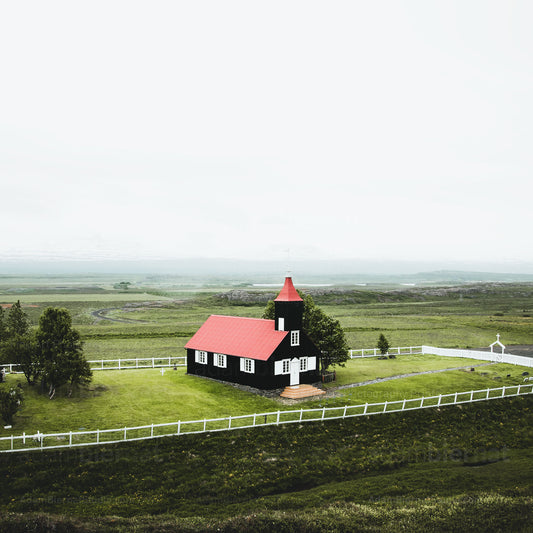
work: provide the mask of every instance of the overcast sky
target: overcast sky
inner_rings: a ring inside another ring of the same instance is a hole
[[[301,258],[411,259],[533,261],[533,41],[531,1],[297,1],[84,1],[48,1],[3,2],[0,12],[0,256],[51,254],[67,257],[154,258],[211,257],[266,259]]]

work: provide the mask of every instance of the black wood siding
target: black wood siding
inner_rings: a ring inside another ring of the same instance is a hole
[[[275,362],[280,360],[304,357],[316,357],[316,369],[312,371],[300,372],[300,383],[315,383],[320,381],[319,362],[320,353],[304,332],[300,331],[300,346],[290,346],[290,334],[285,338],[267,361],[254,360],[255,364],[255,373],[248,373],[240,371],[240,357],[227,355],[227,368],[221,368],[214,366],[214,353],[208,352],[206,365],[195,362],[195,349],[187,349],[187,369],[188,373],[241,384],[263,389],[271,389],[280,388],[290,385],[290,374],[282,375],[275,375]]]

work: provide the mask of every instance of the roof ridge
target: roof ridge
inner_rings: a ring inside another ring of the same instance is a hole
[[[227,315],[213,314],[209,316],[217,317],[230,318],[237,319],[241,320],[242,319],[262,321],[272,321],[274,320],[252,317],[244,317],[232,315]]]

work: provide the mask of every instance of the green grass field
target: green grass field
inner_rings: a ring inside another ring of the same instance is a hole
[[[533,397],[524,397],[460,406],[347,420],[236,431],[228,433],[173,437],[144,442],[53,452],[0,455],[0,506],[4,531],[210,531],[304,531],[309,532],[336,531],[439,531],[531,532],[533,476]]]
[[[9,384],[23,384],[26,402],[16,416],[14,428],[9,430],[0,429],[0,436],[15,434],[43,432],[47,433],[83,430],[107,429],[210,418],[215,418],[295,408],[293,403],[285,404],[277,400],[242,391],[228,384],[187,375],[184,367],[175,370],[167,369],[162,376],[159,369],[95,371],[92,385],[78,391],[69,399],[63,391],[52,402],[35,387],[29,387],[22,376],[9,376]],[[411,373],[479,364],[477,360],[455,359],[430,355],[407,355],[382,361],[376,358],[354,359],[338,370],[338,381],[329,385],[330,395],[298,402],[297,408],[331,407],[398,400],[521,384],[521,367],[502,364],[478,367],[474,372],[452,370],[440,373],[407,377],[396,380],[343,389],[336,389],[342,385]]]
[[[362,418],[183,437],[63,451],[0,456],[0,531],[281,531],[530,531],[532,522],[533,400],[528,397]],[[0,278],[0,303],[7,304],[20,298],[34,326],[47,305],[67,307],[84,340],[87,359],[184,356],[183,346],[210,313],[261,317],[265,304],[229,302],[220,296],[229,286],[181,286],[137,277],[134,291],[122,292],[113,289],[114,280],[95,276],[76,284],[75,280]],[[376,289],[335,290],[315,296],[315,302],[342,324],[351,348],[373,348],[382,331],[393,346],[427,345],[474,348],[488,346],[499,332],[505,345],[533,344],[533,284],[472,284],[447,291],[436,289],[415,291]],[[236,389],[229,385],[190,376],[181,368],[176,371],[136,370],[95,372],[92,384],[67,398],[63,390],[52,400],[25,386],[26,402],[14,420],[14,434],[130,426],[289,409],[294,406]],[[337,370],[337,382],[329,385],[328,395],[298,403],[297,407],[329,407],[370,403],[521,384],[521,367],[497,364],[475,368],[474,372],[453,370],[340,389],[336,387],[404,374],[480,364],[480,361],[429,356],[408,355],[386,360],[356,358]],[[95,319],[93,311],[111,308],[109,318],[140,321],[126,323]],[[9,376],[14,384],[24,378]],[[12,432],[0,429],[1,436]]]

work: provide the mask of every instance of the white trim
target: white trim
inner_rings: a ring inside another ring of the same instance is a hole
[[[226,354],[214,353],[214,366],[222,368],[226,368],[227,366],[227,358]]]
[[[253,359],[247,358],[241,358],[240,361],[240,368],[241,372],[250,373],[255,373],[255,362]]]
[[[301,357],[300,360],[300,372],[304,372],[308,371],[308,358],[306,357]]]
[[[201,364],[208,364],[208,355],[206,351],[195,350],[195,362]]]
[[[300,382],[299,377],[300,363],[298,359],[299,358],[293,358],[290,363],[290,384],[291,386],[295,385],[299,385]]]
[[[300,331],[298,330],[294,330],[292,331],[291,332],[291,346],[299,346],[300,344]]]
[[[291,372],[291,360],[289,359],[282,359],[284,360],[275,361],[274,366],[274,374],[277,375],[289,375]]]
[[[278,330],[280,331],[284,331],[284,319],[283,317],[279,317],[278,320]]]

